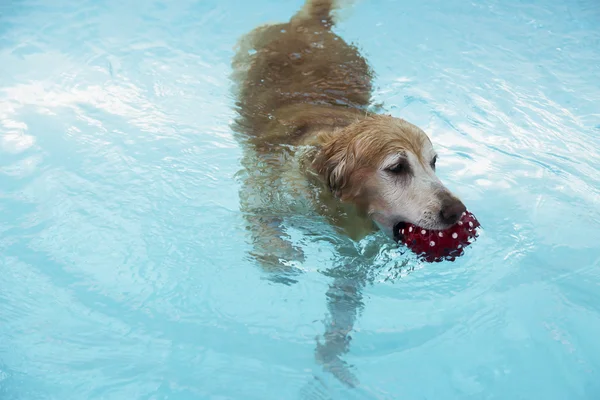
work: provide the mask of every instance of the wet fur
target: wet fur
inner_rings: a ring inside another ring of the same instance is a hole
[[[361,289],[366,280],[364,268],[355,253],[354,242],[380,229],[390,236],[395,222],[406,221],[432,229],[448,227],[448,221],[440,221],[440,210],[461,204],[440,182],[432,165],[435,154],[430,140],[422,130],[406,121],[386,115],[378,115],[369,111],[373,72],[357,49],[332,32],[334,3],[330,0],[308,0],[302,9],[286,23],[261,26],[241,38],[233,62],[233,78],[238,116],[233,127],[243,148],[240,201],[252,245],[251,256],[278,282],[293,283],[295,270],[291,264],[304,260],[302,249],[294,244],[287,232],[290,226],[305,230],[312,237],[319,235],[334,245],[340,256],[336,261],[344,273],[334,279],[327,296],[330,316],[323,342],[317,345],[317,359],[342,381],[352,386],[358,382],[340,357],[347,351],[355,316],[361,305]],[[396,176],[388,170],[400,163],[407,164],[407,173]],[[328,227],[335,228],[337,235],[329,235]]]
[[[332,31],[334,2],[330,0],[309,0],[301,10],[286,23],[258,27],[240,40],[233,64],[233,78],[237,85],[238,131],[243,133],[243,140],[271,169],[265,172],[274,174],[278,181],[281,176],[289,176],[299,192],[314,202],[313,207],[352,239],[359,239],[379,228],[391,237],[394,224],[405,221],[431,229],[444,229],[450,225],[440,220],[439,213],[444,204],[459,202],[440,182],[430,164],[435,155],[430,140],[421,129],[401,119],[369,112],[373,72],[355,46],[348,44]],[[383,161],[393,162],[394,155],[404,155],[411,168],[412,177],[399,178],[389,175]],[[329,191],[315,198],[313,191],[302,180],[309,181],[315,178]],[[268,227],[253,226],[254,232],[277,233],[276,224],[270,222]],[[284,154],[301,159],[294,163],[285,162],[276,154]],[[286,168],[297,168],[291,174]],[[345,217],[340,219],[340,208]]]

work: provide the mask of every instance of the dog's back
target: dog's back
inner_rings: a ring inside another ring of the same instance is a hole
[[[259,27],[240,40],[239,49],[233,63],[235,80],[238,85],[238,106],[246,132],[276,141],[284,141],[310,128],[311,121],[316,124],[345,125],[344,120],[350,121],[355,113],[363,113],[370,99],[371,91],[371,71],[366,61],[354,46],[349,45],[331,31],[333,0],[308,0],[304,7],[287,23]]]

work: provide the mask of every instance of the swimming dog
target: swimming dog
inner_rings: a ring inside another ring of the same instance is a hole
[[[376,113],[370,109],[373,72],[356,46],[347,43],[333,31],[335,0],[309,0],[288,22],[258,27],[240,39],[232,64],[238,116],[233,127],[243,145],[243,183],[240,200],[252,242],[252,256],[267,270],[282,271],[303,257],[302,248],[294,245],[285,227],[309,224],[314,218],[322,220],[351,241],[357,241],[378,230],[392,237],[398,224],[409,223],[428,229],[445,229],[456,224],[466,207],[436,176],[436,153],[428,136],[422,129],[400,118]],[[351,330],[356,310],[360,305],[360,283],[342,277],[336,281],[328,294],[334,327],[327,330],[325,346],[318,347],[321,358],[337,376],[348,383],[354,382],[338,357],[347,347],[347,333]]]
[[[252,147],[262,169],[263,179],[254,179],[254,193],[266,193],[283,180],[294,196],[299,195],[338,229],[356,241],[378,229],[393,237],[395,225],[406,222],[428,229],[445,229],[455,224],[465,210],[465,206],[436,176],[436,153],[428,136],[422,129],[402,119],[369,112],[373,74],[367,62],[357,49],[332,32],[334,0],[308,0],[302,9],[291,18],[289,22],[258,27],[240,40],[233,62],[233,76],[237,84],[238,131],[243,131],[246,145]],[[280,242],[282,231],[274,214],[262,219],[260,214],[270,200],[246,198],[246,210],[252,214],[250,226],[255,244],[281,250],[290,247]]]

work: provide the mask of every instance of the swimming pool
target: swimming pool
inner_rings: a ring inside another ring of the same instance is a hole
[[[430,133],[439,154],[438,175],[464,200],[485,227],[481,236],[463,257],[452,263],[421,264],[380,236],[356,244],[360,256],[342,260],[329,244],[341,239],[318,223],[312,236],[290,229],[290,234],[308,256],[294,276],[270,280],[248,256],[249,245],[239,203],[242,152],[229,127],[234,116],[229,77],[234,44],[240,36],[262,23],[285,21],[301,6],[303,0],[236,2],[229,0],[156,2],[100,0],[78,2],[5,0],[0,10],[0,399],[600,399],[600,164],[600,9],[595,0],[545,1],[360,1],[345,10],[336,31],[349,41],[356,41],[377,73],[374,99],[384,110],[414,123]],[[344,375],[360,382],[351,389],[322,368],[315,355],[332,315],[353,326],[349,348],[338,350]],[[353,283],[351,271],[367,271],[365,286],[357,286],[340,302],[335,283]]]

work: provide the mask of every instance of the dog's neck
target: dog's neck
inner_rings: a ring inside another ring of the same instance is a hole
[[[361,110],[342,107],[330,107],[306,105],[299,105],[279,110],[277,119],[278,127],[286,132],[283,137],[281,131],[277,136],[295,148],[293,153],[300,170],[311,183],[322,188],[316,191],[310,190],[308,194],[317,205],[317,209],[327,209],[326,216],[331,219],[331,223],[340,226],[346,235],[357,241],[361,238],[377,229],[361,207],[356,207],[357,203],[342,195],[341,187],[337,186],[338,180],[332,186],[332,178],[331,163],[336,161],[328,159],[329,149],[338,145],[342,146],[355,131],[350,127],[370,115]],[[345,194],[352,194],[346,190]]]

